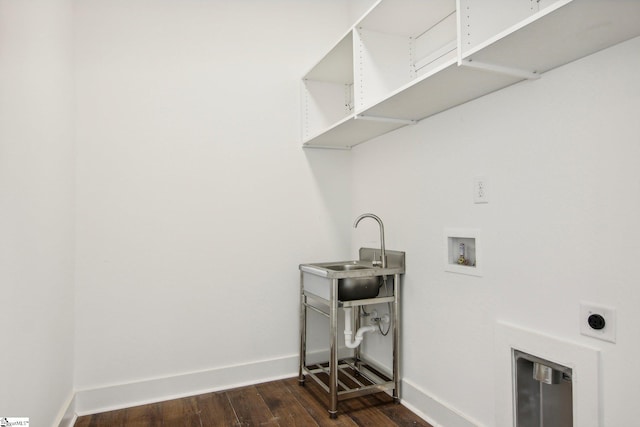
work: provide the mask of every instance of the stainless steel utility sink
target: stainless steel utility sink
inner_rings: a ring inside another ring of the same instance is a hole
[[[385,269],[373,263],[379,258],[380,250],[368,248],[360,248],[360,260],[304,264],[300,264],[300,270],[305,273],[329,279],[338,279],[338,300],[345,301],[374,298],[378,295],[382,280],[382,276],[391,276],[404,273],[404,252],[387,251],[388,264]],[[306,280],[305,289],[316,295],[329,299],[329,281],[325,280],[318,284],[311,280]]]

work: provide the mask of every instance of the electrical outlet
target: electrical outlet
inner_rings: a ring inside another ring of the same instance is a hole
[[[584,302],[580,302],[580,334],[615,343],[616,341],[616,309],[609,307],[605,307],[590,303]]]
[[[477,177],[474,179],[473,192],[473,197],[474,203],[479,204],[484,203],[488,203],[487,182],[485,177]]]

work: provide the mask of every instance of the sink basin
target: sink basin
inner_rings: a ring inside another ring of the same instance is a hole
[[[338,299],[342,301],[346,301],[362,299],[374,298],[378,295],[380,286],[380,276],[364,276],[362,277],[351,277],[338,279]],[[324,267],[330,270],[338,271],[371,270],[371,267],[357,264],[353,262],[325,265]]]
[[[364,266],[353,263],[349,263],[345,264],[340,264],[328,265],[324,266],[325,268],[336,271],[346,271],[359,270],[368,269],[369,267]]]
[[[338,279],[338,299],[342,301],[348,301],[362,299],[374,298],[378,295],[381,283],[381,276],[372,276],[370,277],[363,277]],[[365,267],[358,267],[355,269],[362,268],[367,268]]]

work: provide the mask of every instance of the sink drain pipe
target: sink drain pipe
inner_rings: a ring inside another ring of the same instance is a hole
[[[352,342],[352,335],[353,335],[351,323],[352,323],[352,307],[347,307],[349,308],[344,308],[345,316],[345,328],[344,332],[345,338],[345,344],[348,348],[353,349],[358,347],[363,340],[365,332],[373,332],[377,330],[377,327],[373,325],[360,327],[356,333],[354,340]]]

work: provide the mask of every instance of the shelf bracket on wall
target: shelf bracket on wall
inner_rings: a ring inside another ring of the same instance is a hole
[[[493,72],[507,75],[529,80],[534,80],[540,78],[540,74],[520,69],[493,64],[476,61],[469,59],[463,59],[460,61],[460,65],[485,71]]]
[[[324,149],[337,150],[347,150],[347,151],[352,149],[352,146],[342,146],[322,145],[309,145],[305,143],[302,146],[303,149],[319,149],[326,150]]]
[[[382,122],[395,123],[407,125],[415,124],[419,121],[415,120],[385,117],[373,116],[369,116],[360,114],[355,116],[356,119]]]

